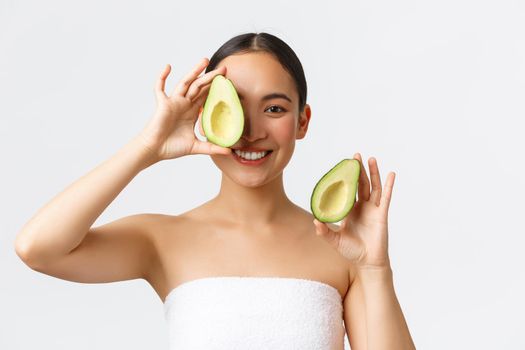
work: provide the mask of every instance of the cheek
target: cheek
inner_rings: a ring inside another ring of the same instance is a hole
[[[296,128],[295,122],[293,118],[281,118],[276,121],[272,126],[272,134],[277,142],[282,146],[284,146],[291,142],[295,142]]]

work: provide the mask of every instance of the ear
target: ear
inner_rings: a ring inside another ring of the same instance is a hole
[[[197,121],[199,127],[199,131],[202,136],[205,137],[205,135],[202,126],[202,115],[203,107],[200,107],[198,120]]]
[[[311,116],[311,109],[309,104],[305,104],[303,111],[299,114],[298,128],[297,132],[296,139],[303,139],[306,134]]]

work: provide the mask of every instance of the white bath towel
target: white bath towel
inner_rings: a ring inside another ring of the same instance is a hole
[[[183,283],[170,291],[164,302],[164,314],[168,325],[170,350],[212,350],[216,349],[233,350],[265,349],[278,350],[341,350],[346,349],[342,299],[337,289],[325,283],[306,279],[281,277],[221,276],[200,278]]]

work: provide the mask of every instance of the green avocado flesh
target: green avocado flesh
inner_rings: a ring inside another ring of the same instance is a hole
[[[242,106],[237,93],[232,82],[222,75],[216,75],[212,81],[209,92],[204,105],[201,119],[203,129],[208,141],[223,147],[229,147],[233,145],[238,141],[242,134],[244,126],[244,118]]]
[[[312,194],[310,203],[312,212],[315,218],[322,222],[337,222],[343,219],[351,210],[355,202],[360,172],[360,164],[358,160],[354,159],[344,159],[338,163],[324,175],[317,183]]]

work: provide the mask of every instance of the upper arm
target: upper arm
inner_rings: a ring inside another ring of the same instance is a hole
[[[76,282],[89,283],[100,283],[145,278],[155,256],[154,246],[150,231],[147,224],[149,214],[136,214],[121,218],[103,225],[91,228],[78,246],[65,256],[32,268],[37,271],[62,279]]]
[[[350,281],[351,281],[350,287],[345,296],[343,304],[344,310],[344,319],[345,327],[349,342],[352,350],[358,350],[367,349],[367,336],[365,304],[364,295],[361,284],[352,267],[350,267],[349,272]]]

